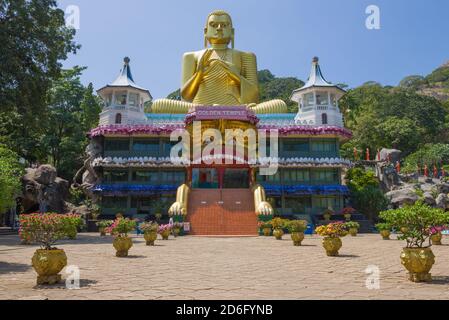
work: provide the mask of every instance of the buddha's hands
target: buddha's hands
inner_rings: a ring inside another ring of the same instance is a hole
[[[202,75],[206,73],[211,63],[210,58],[213,52],[213,50],[209,49],[208,48],[202,56],[197,65],[197,72]]]

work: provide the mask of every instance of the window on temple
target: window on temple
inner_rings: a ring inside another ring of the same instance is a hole
[[[284,140],[283,141],[283,151],[286,152],[308,152],[309,150],[309,141],[307,140],[290,139],[286,139]]]
[[[115,120],[115,124],[121,124],[122,122],[122,116],[119,112],[118,114],[116,114]]]
[[[132,180],[133,182],[146,183],[157,183],[158,181],[158,172],[154,170],[152,171],[133,171],[132,174]]]
[[[334,197],[318,197],[314,199],[314,205],[317,209],[319,214],[320,213],[329,208],[330,208],[335,211],[339,210],[340,206],[338,198]]]
[[[161,174],[161,179],[162,183],[167,184],[172,184],[179,185],[185,182],[185,172],[183,171],[162,171]]]
[[[124,211],[127,207],[127,197],[118,197],[114,196],[114,197],[103,196],[102,198],[102,202],[101,203],[103,208],[111,209],[115,209],[118,211]]]
[[[311,151],[314,152],[335,152],[336,150],[336,141],[334,140],[327,140],[325,141],[313,141],[311,145]]]
[[[328,97],[328,93],[326,92],[317,92],[316,95],[317,105],[327,105],[329,104]]]
[[[104,171],[103,176],[103,182],[108,183],[127,182],[128,180],[128,171],[111,170],[109,171]]]
[[[285,183],[290,184],[296,184],[309,183],[310,181],[310,177],[309,170],[307,169],[285,169],[283,172],[283,179]]]
[[[178,142],[174,141],[176,142],[167,141],[163,141],[162,144],[162,155],[160,156],[166,157],[170,157],[172,147],[178,143]],[[178,156],[181,156],[181,154],[178,154]]]
[[[320,116],[322,116],[322,123],[323,125],[328,124],[328,117],[326,113],[324,113]]]
[[[129,103],[127,103],[131,106],[138,106],[139,104],[139,95],[135,93],[130,93],[129,96]]]
[[[104,150],[107,151],[129,151],[129,144],[130,144],[128,139],[112,139],[114,140],[106,139],[104,143]]]
[[[315,105],[314,104],[314,94],[312,93],[308,93],[304,95],[304,106],[306,107]]]
[[[330,96],[331,100],[331,105],[333,106],[337,106],[337,101],[336,96],[335,94],[331,94]]]
[[[115,95],[115,101],[117,105],[126,105],[127,99],[127,92],[125,91],[120,91],[122,92],[117,92]]]
[[[292,197],[285,197],[285,207],[283,211],[283,213],[287,215],[300,214],[305,214],[311,209],[312,205],[311,197],[309,196],[294,196]]]
[[[320,170],[313,170],[312,173],[312,181],[319,184],[332,184],[337,183],[339,182],[338,173],[338,169],[324,169]]]
[[[143,152],[147,153],[148,156],[159,156],[159,140],[152,140],[144,139],[146,140],[140,139],[134,139],[133,144],[133,151]]]
[[[280,184],[281,180],[281,174],[279,169],[274,175],[263,175],[257,174],[256,178],[257,182],[271,184]]]

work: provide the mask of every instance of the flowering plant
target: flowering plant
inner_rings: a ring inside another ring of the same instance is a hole
[[[96,223],[96,227],[97,226],[100,228],[106,228],[110,227],[113,223],[115,221],[111,220],[101,220]]]
[[[392,228],[390,224],[386,223],[379,223],[375,225],[376,229],[379,231],[391,231],[391,227]]]
[[[360,224],[359,223],[354,221],[350,221],[345,223],[345,227],[348,229],[358,229],[360,228]]]
[[[158,233],[161,234],[164,232],[169,231],[172,229],[172,225],[168,224],[162,224],[164,225],[159,225],[158,229]]]
[[[139,225],[139,229],[144,233],[157,232],[158,230],[159,225],[155,222],[145,222]]]
[[[447,230],[448,228],[448,226],[434,226],[429,229],[429,233],[432,235],[440,233],[443,231]]]
[[[32,213],[34,214],[20,215],[19,219],[20,223],[19,236],[20,234],[21,239],[33,242],[37,242],[41,244],[42,249],[49,250],[54,250],[53,245],[59,240],[67,236],[70,225],[66,222],[68,218],[64,215],[53,213]]]
[[[402,234],[398,236],[398,240],[406,240],[407,244],[407,248],[422,248],[427,240],[430,247],[430,237],[433,231],[436,231],[444,225],[449,224],[449,214],[440,209],[433,208],[425,204],[421,201],[417,201],[414,205],[404,207],[399,209],[384,211],[379,214],[379,217],[383,219],[394,228],[398,230],[401,230]]]
[[[292,220],[287,223],[287,226],[289,230],[291,233],[298,232],[304,232],[307,228],[307,221],[303,220]]]
[[[136,221],[119,217],[115,220],[113,221],[112,225],[105,229],[106,232],[119,237],[126,237],[128,233],[128,232],[133,231],[136,227]]]
[[[347,229],[346,231],[345,223],[341,222],[334,222],[327,225],[323,225],[316,228],[315,231],[318,235],[325,237],[329,237],[334,238],[342,237],[347,235]]]
[[[69,229],[75,230],[83,224],[83,219],[82,221],[81,215],[77,214],[64,214],[66,215],[62,215],[63,220],[66,224]]]
[[[278,217],[273,219],[270,222],[273,228],[276,229],[281,229],[285,227],[287,221],[284,219]]]

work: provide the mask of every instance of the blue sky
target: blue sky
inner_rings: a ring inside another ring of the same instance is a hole
[[[75,55],[71,55],[64,63],[64,68],[79,65],[88,67],[82,78],[83,83],[92,82],[97,89],[114,80],[122,66],[123,57],[130,56],[134,80],[140,85],[149,89],[155,99],[163,97],[180,87],[181,59],[184,52],[202,49],[204,24],[208,13],[216,9],[224,9],[231,14],[236,32],[235,49],[254,52],[257,56],[259,70],[268,69],[278,77],[293,76],[303,80],[307,79],[313,55],[319,56],[324,75],[329,80],[335,83],[348,83],[352,88],[372,79],[386,85],[396,85],[403,77],[413,74],[426,75],[449,59],[449,1],[445,0],[275,0],[268,1],[254,0],[95,0],[59,0],[59,6],[63,9],[70,5],[77,5],[80,10],[80,27],[75,39],[83,48]],[[380,9],[380,30],[368,30],[365,26],[366,15],[365,10],[369,5],[377,5]]]

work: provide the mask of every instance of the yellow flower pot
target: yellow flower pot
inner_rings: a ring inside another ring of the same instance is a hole
[[[303,232],[292,232],[291,235],[291,239],[293,240],[294,246],[301,246],[301,244],[305,237]]]
[[[103,227],[101,228],[99,228],[100,236],[106,236],[105,228]]]
[[[165,231],[161,232],[162,240],[168,240],[169,238],[169,237],[171,230],[167,229],[168,230],[163,230]]]
[[[325,237],[322,243],[324,248],[325,248],[327,256],[336,256],[339,254],[338,252],[342,246],[342,242],[340,238],[336,237]]]
[[[356,237],[358,233],[358,229],[356,228],[350,228],[349,230],[349,234],[354,237]]]
[[[61,276],[59,273],[67,264],[67,257],[64,251],[59,249],[51,250],[46,250],[38,249],[34,254],[32,258],[32,265],[38,275],[37,280],[37,285],[48,284],[53,284],[57,283],[61,281]]]
[[[329,214],[324,214],[323,216],[326,221],[330,221],[331,217],[331,215]]]
[[[404,248],[401,254],[401,261],[404,266],[408,271],[408,277],[410,281],[417,282],[431,281],[431,275],[429,272],[435,262],[435,256],[430,248]]]
[[[390,240],[390,236],[391,232],[388,230],[381,230],[380,233],[383,238],[383,240]]]
[[[271,234],[271,228],[263,228],[263,235],[267,237],[269,237]]]
[[[431,237],[432,246],[433,245],[442,245],[442,241],[441,243],[443,237],[441,232],[440,232],[436,234],[433,234]]]
[[[284,235],[284,231],[283,233],[282,229],[275,229],[273,232],[274,237],[275,235],[276,240],[282,240],[282,236]]]
[[[405,233],[408,232],[409,228],[407,227],[401,227],[400,229],[401,233]]]
[[[353,215],[350,214],[344,214],[344,216],[346,220],[346,221],[350,221],[351,220],[351,216]]]
[[[125,237],[121,237],[119,236],[114,239],[113,244],[113,245],[116,250],[116,256],[119,257],[126,257],[128,256],[128,252],[129,250],[133,245],[132,239],[127,236]]]
[[[144,238],[146,241],[146,245],[149,246],[154,246],[154,243],[157,238],[157,232],[155,231],[151,232],[148,232],[144,233]]]

